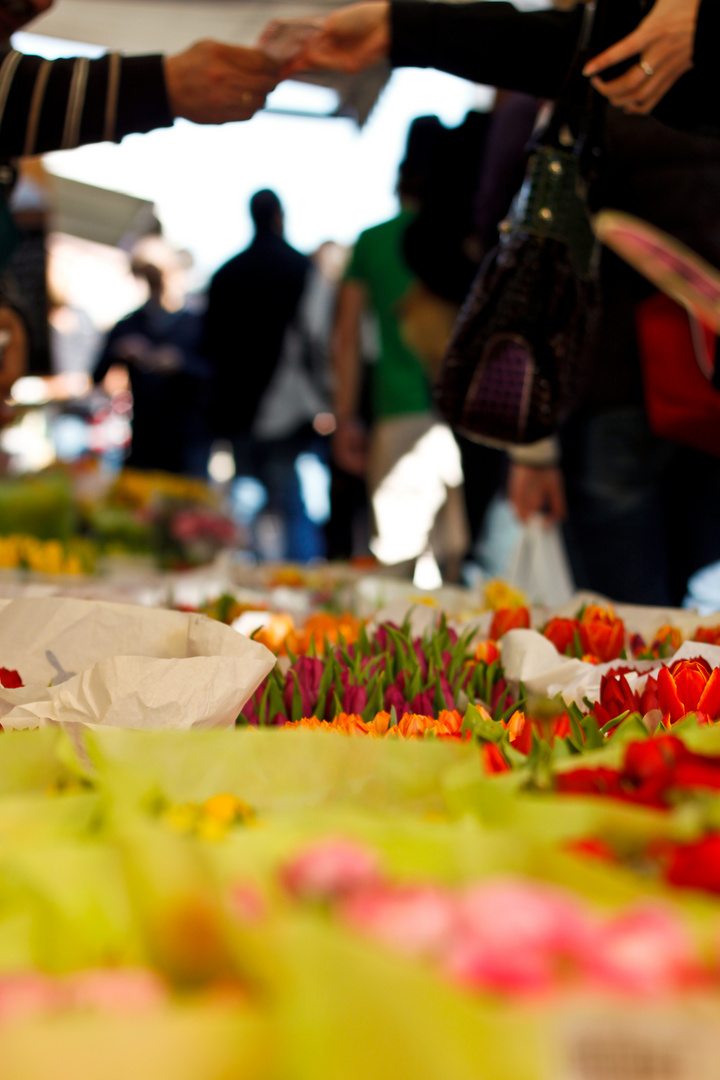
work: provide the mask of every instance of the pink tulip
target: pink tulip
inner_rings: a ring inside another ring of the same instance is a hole
[[[456,906],[448,891],[432,886],[393,887],[381,885],[374,889],[351,894],[342,902],[340,916],[353,928],[406,955],[418,956],[437,955],[450,943],[457,917]]]
[[[299,856],[291,860],[281,871],[281,879],[286,890],[296,898],[315,900],[329,900],[358,889],[368,888],[378,883],[380,876],[379,862],[374,852],[352,841],[343,839],[326,839],[307,849]]]

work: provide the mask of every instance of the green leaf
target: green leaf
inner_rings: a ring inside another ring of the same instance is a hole
[[[269,678],[262,696],[258,712],[259,726],[263,727],[267,726],[267,711],[271,685]]]
[[[583,655],[582,643],[579,632],[576,628],[573,637],[573,656],[576,658],[581,659]]]
[[[406,700],[411,703],[413,701],[417,694],[421,693],[423,686],[421,672],[419,666],[418,666],[415,671],[406,690]]]
[[[278,714],[285,716],[285,707],[282,693],[276,680],[270,680],[270,691],[268,701],[268,721],[271,723]]]
[[[334,665],[331,659],[327,659],[325,663],[318,690],[319,694],[327,695],[328,692],[333,682],[334,670]]]
[[[583,717],[583,721],[581,726],[585,736],[585,742],[587,749],[596,749],[603,746],[604,741],[598,728],[596,720],[592,714]]]
[[[361,623],[358,635],[358,646],[359,650],[364,657],[369,657],[373,651],[367,633],[365,624]]]
[[[475,736],[482,740],[496,743],[500,743],[503,739],[504,731],[501,724],[494,721],[487,721],[475,706],[469,705],[465,715],[462,727],[463,732],[469,731]]]
[[[616,718],[603,725],[599,730],[600,736],[605,736],[616,727],[617,727],[626,719],[630,712],[626,710],[626,711]]]
[[[583,731],[576,717],[575,711],[578,711],[576,705],[573,712],[572,705],[568,712],[571,730],[570,740],[575,747],[580,753],[584,753],[585,745]]]

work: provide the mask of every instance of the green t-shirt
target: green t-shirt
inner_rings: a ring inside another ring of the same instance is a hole
[[[410,212],[402,212],[397,218],[363,232],[358,240],[344,279],[357,281],[365,286],[371,304],[378,318],[380,334],[380,355],[372,370],[371,382],[373,411],[376,418],[428,411],[432,405],[431,390],[420,360],[402,341],[397,315],[397,306],[415,280],[404,260],[401,246],[404,232],[414,215]]]

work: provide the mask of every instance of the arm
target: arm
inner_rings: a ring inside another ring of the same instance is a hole
[[[177,116],[203,124],[248,119],[264,104],[265,97],[277,82],[278,68],[255,50],[236,48],[212,42],[201,42],[175,57],[150,56],[124,57],[113,53],[96,60],[77,58],[50,61],[8,50],[0,56],[0,158],[31,155],[106,140],[119,141],[130,132],[146,132],[159,127],[170,127]]]
[[[360,71],[389,58],[393,66],[433,67],[475,81],[552,98],[558,91],[575,49],[583,12],[576,10],[568,12],[544,11],[532,13],[519,12],[508,2],[452,3],[423,0],[372,0],[347,6],[330,15],[285,71],[321,70]]]
[[[360,387],[360,332],[361,320],[365,305],[365,289],[359,281],[349,280],[341,286],[338,297],[336,316],[331,345],[331,359],[334,379],[333,410],[336,418],[337,428],[332,445],[333,456],[339,466],[351,475],[363,475],[366,464],[366,435],[362,424],[357,415]]]
[[[359,71],[389,58],[395,66],[432,66],[470,80],[550,98],[556,96],[575,50],[582,10],[519,12],[509,2],[451,3],[428,0],[373,0],[339,9],[327,18],[318,32],[285,70],[286,75],[299,70]],[[671,125],[700,134],[720,136],[715,49],[720,23],[717,0],[702,0],[695,52],[696,70],[686,72],[654,111],[657,118]],[[641,8],[635,0],[619,0],[608,7],[606,19],[596,35],[595,50],[626,37],[640,21]],[[693,4],[698,0],[657,0],[661,2]]]
[[[582,12],[578,7],[569,12],[557,11],[522,12],[505,2],[453,4],[423,0],[396,0],[390,7],[390,59],[393,66],[433,67],[473,81],[550,98],[558,94],[574,54],[581,23]]]

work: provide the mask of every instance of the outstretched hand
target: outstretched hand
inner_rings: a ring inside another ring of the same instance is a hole
[[[382,61],[387,57],[390,46],[390,16],[388,0],[370,0],[370,2],[356,3],[336,11],[319,24],[317,32],[310,35],[295,55],[283,68],[284,77],[300,71],[305,72],[323,70],[329,70],[350,73],[362,71]],[[283,20],[277,20],[268,26],[260,41],[261,48],[264,41],[269,41],[283,24]]]
[[[208,40],[197,43],[184,52],[165,59],[165,77],[169,103],[172,114],[200,124],[217,124],[250,119],[265,103],[267,95],[275,88],[281,77],[280,66],[257,49],[234,46]]]
[[[592,86],[614,105],[622,108],[629,113],[649,113],[682,75],[692,68],[695,36],[700,0],[657,0],[651,11],[632,33],[588,63],[583,73],[592,77]],[[636,56],[639,60],[621,77],[606,82],[597,76],[603,71]]]

